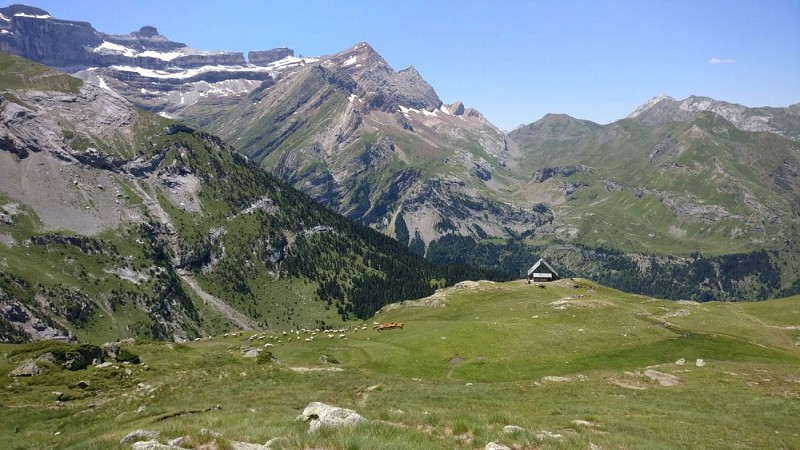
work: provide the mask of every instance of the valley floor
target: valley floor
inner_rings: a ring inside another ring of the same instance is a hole
[[[403,322],[403,328],[377,332],[371,322],[351,325],[343,330],[310,330],[284,334],[240,332],[184,344],[140,342],[124,347],[140,356],[143,364],[115,364],[72,372],[48,366],[35,377],[6,377],[27,358],[36,358],[43,345],[1,346],[0,373],[7,384],[0,394],[4,415],[0,436],[5,448],[131,448],[118,442],[136,428],[160,432],[160,442],[186,435],[197,445],[211,439],[220,447],[235,441],[263,444],[271,439],[272,448],[485,448],[490,441],[517,448],[800,448],[800,296],[757,303],[672,302],[621,293],[578,279],[546,284],[464,282],[424,301],[377,314],[375,322]],[[357,427],[308,432],[308,424],[294,419],[312,400],[355,410],[370,421]],[[508,424],[521,427],[510,433],[503,431]],[[212,439],[203,429],[222,434]],[[264,358],[269,351],[276,359]]]

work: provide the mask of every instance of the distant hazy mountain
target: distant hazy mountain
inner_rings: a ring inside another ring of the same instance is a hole
[[[650,124],[661,124],[671,122],[690,120],[696,113],[704,111],[712,112],[720,116],[737,128],[744,131],[775,133],[796,141],[800,141],[800,103],[785,108],[769,107],[750,108],[740,105],[725,102],[706,97],[691,96],[684,100],[678,101],[668,96],[663,95],[654,98],[637,108],[629,117]]]

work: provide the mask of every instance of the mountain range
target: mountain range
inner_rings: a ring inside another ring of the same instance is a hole
[[[165,236],[180,236],[182,245],[165,238],[174,267],[200,276],[219,253],[219,216],[197,195],[218,179],[200,180],[192,169],[177,170],[177,179],[152,178],[169,159],[141,160],[163,151],[161,129],[177,127],[183,131],[166,135],[221,137],[213,144],[248,167],[258,166],[333,210],[391,237],[434,262],[467,263],[518,275],[540,256],[546,256],[563,274],[589,277],[616,287],[669,298],[761,299],[800,291],[800,263],[795,252],[800,233],[800,104],[784,108],[750,108],[701,96],[679,101],[666,96],[653,97],[626,118],[607,125],[553,114],[505,134],[476,110],[457,102],[446,105],[415,68],[396,71],[366,42],[330,55],[303,58],[286,48],[241,53],[201,51],[161,36],[155,27],[148,26],[124,36],[98,32],[88,23],[55,19],[42,9],[16,5],[0,9],[0,50],[69,72],[85,82],[78,87],[76,78],[50,76],[46,88],[63,92],[55,97],[36,93],[42,86],[25,86],[23,81],[5,80],[4,105],[25,109],[21,116],[52,117],[49,136],[0,136],[4,151],[27,162],[44,141],[61,159],[142,176],[168,189],[135,193],[150,214],[124,207],[100,221],[65,199],[32,189],[20,194],[21,180],[9,181],[2,192],[10,202],[0,217],[9,219],[29,207],[43,226],[31,230],[65,229],[82,236],[92,236],[133,221],[160,223]],[[362,300],[351,303],[346,269],[333,278],[321,268],[312,279],[325,291],[337,293],[339,314],[364,316],[388,298],[364,308]],[[225,189],[238,193],[224,213],[231,215],[259,199],[241,192],[265,189],[228,182]],[[103,179],[91,193],[82,193],[84,201],[116,207]],[[223,246],[227,257],[247,267],[249,258],[231,250],[234,244]],[[88,131],[78,118],[98,113],[102,116]],[[150,207],[167,200],[173,205],[163,215]],[[20,119],[5,110],[5,127]],[[64,110],[74,96],[81,98],[74,110]],[[148,117],[149,131],[141,131],[139,117]],[[193,212],[183,222],[175,220],[183,211]],[[71,229],[58,221],[82,222]],[[304,227],[282,235],[308,232]]]
[[[0,54],[0,276],[0,337],[4,342],[34,339],[80,339],[127,336],[184,340],[231,328],[276,329],[331,326],[356,317],[367,318],[387,303],[431,294],[436,287],[474,278],[508,278],[500,274],[471,268],[431,264],[392,239],[343,218],[265,172],[211,134],[136,108],[116,93],[13,55]]]

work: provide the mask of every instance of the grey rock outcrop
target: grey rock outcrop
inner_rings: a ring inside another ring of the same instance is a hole
[[[19,329],[32,340],[49,340],[70,341],[74,339],[70,333],[52,327],[40,319],[24,305],[14,300],[6,300],[0,299],[0,317],[15,327]]]
[[[295,420],[309,421],[310,425],[309,432],[314,432],[323,427],[334,427],[351,426],[368,422],[368,420],[352,410],[333,406],[318,402],[312,402],[303,410],[302,414]]]

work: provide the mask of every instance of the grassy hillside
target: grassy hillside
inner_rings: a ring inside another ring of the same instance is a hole
[[[82,80],[70,76],[59,71],[0,51],[0,86],[4,89],[34,89],[54,91],[76,93],[83,84]]]
[[[216,337],[186,344],[138,343],[126,347],[141,357],[143,364],[72,372],[51,368],[37,377],[12,379],[0,395],[0,403],[10,414],[0,436],[11,448],[42,447],[77,448],[115,448],[126,433],[138,428],[161,431],[161,441],[188,434],[197,442],[213,439],[199,430],[208,429],[223,434],[216,442],[243,441],[262,444],[270,438],[283,437],[274,448],[483,448],[490,440],[516,448],[587,448],[592,444],[605,448],[793,448],[800,445],[796,421],[800,391],[800,296],[757,303],[678,303],[621,293],[577,278],[540,287],[519,281],[504,283],[465,283],[434,296],[428,303],[445,307],[407,307],[379,313],[374,320],[405,322],[404,329],[379,332],[368,329],[348,330],[343,339],[309,331],[249,340],[252,333]],[[308,425],[293,420],[310,401],[320,401],[355,410],[373,422],[353,429],[307,433]],[[6,374],[23,360],[42,352],[41,347],[1,346],[0,374]],[[242,354],[253,347],[271,351],[279,361],[260,364]],[[506,435],[504,425],[517,425],[525,430]],[[61,391],[68,400],[57,402],[52,391]],[[86,390],[74,386],[80,379],[90,382]],[[322,354],[328,355],[328,363],[317,362]]]

